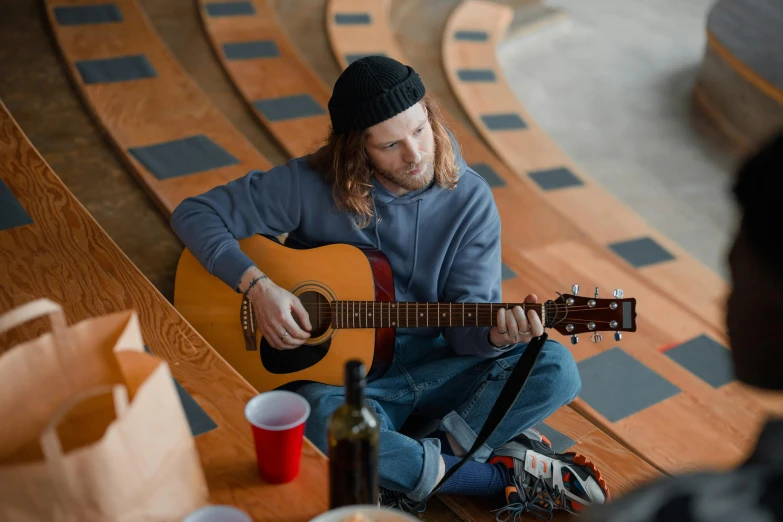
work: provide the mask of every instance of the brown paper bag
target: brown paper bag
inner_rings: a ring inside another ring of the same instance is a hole
[[[48,316],[53,331],[7,350],[0,358],[0,521],[179,521],[190,512],[209,502],[206,482],[190,429],[167,363],[145,352],[137,315],[129,311],[93,318],[68,326],[61,307],[48,299],[38,299],[0,316],[0,334],[36,317]]]

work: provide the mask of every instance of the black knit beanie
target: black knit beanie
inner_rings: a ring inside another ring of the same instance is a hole
[[[393,117],[416,104],[425,95],[425,88],[418,74],[410,67],[388,57],[372,55],[364,57],[351,63],[343,72],[335,83],[332,96],[328,105],[333,129],[338,135],[353,130],[362,130]]]

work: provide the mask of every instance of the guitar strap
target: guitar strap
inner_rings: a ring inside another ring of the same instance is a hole
[[[500,424],[509,412],[523,388],[548,337],[545,332],[540,336],[534,337],[527,346],[498,397],[472,447],[457,464],[450,468],[428,496],[421,500],[414,508],[414,512],[418,512],[423,509],[429,499],[438,492],[443,484],[468,460],[476,453]]]

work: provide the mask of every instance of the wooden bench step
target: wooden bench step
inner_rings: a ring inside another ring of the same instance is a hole
[[[275,10],[269,6],[267,0],[255,0],[239,3],[231,1],[199,0],[199,11],[207,34],[218,58],[234,84],[256,117],[274,136],[280,146],[291,156],[298,157],[313,151],[321,144],[329,124],[328,103],[331,93],[323,81],[307,64],[297,49],[293,46],[279,23]],[[230,10],[226,6],[243,5]]]
[[[539,248],[514,247],[526,263],[509,267],[518,272],[522,280],[549,288],[564,280],[580,282],[584,291],[579,293],[592,295],[593,288],[599,287],[599,296],[619,287],[629,296],[637,298],[637,331],[617,342],[608,334],[598,343],[590,342],[589,336],[582,336],[576,345],[568,344],[579,365],[583,383],[582,391],[572,406],[589,419],[667,473],[676,473],[701,468],[725,468],[738,464],[747,454],[754,441],[765,415],[763,408],[734,379],[725,338],[714,335],[707,326],[692,319],[664,294],[629,274],[617,270],[608,253],[576,243],[549,245]],[[569,344],[569,339],[561,337],[561,342]]]
[[[305,440],[301,472],[298,480],[283,486],[266,484],[258,477],[252,435],[244,416],[244,405],[256,393],[193,329],[131,262],[50,168],[19,127],[5,106],[0,102],[0,198],[14,209],[13,220],[2,218],[11,215],[4,206],[0,224],[0,272],[3,276],[0,294],[0,314],[38,298],[48,298],[62,304],[68,324],[133,308],[138,313],[143,339],[150,351],[167,362],[174,378],[186,395],[215,425],[196,431],[195,440],[210,492],[210,503],[236,505],[257,521],[310,520],[328,508],[328,461],[309,441]],[[3,335],[2,346],[11,346],[51,330],[45,321],[35,321]]]
[[[252,169],[268,169],[272,164],[215,107],[210,99],[186,73],[158,35],[136,0],[114,0],[107,4],[97,5],[90,0],[45,0],[46,12],[63,59],[75,86],[95,120],[100,124],[114,148],[166,217],[186,197],[193,196],[242,176]]]

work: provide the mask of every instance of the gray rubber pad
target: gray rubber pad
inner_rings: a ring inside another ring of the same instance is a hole
[[[493,114],[481,115],[481,118],[485,126],[490,130],[496,131],[526,129],[527,125],[517,113],[506,113],[504,114]]]
[[[335,16],[335,23],[339,25],[364,25],[371,24],[371,16],[367,13],[336,13]]]
[[[87,25],[109,23],[116,23],[124,21],[122,14],[117,5],[112,3],[78,6],[58,6],[53,9],[55,17],[58,24],[64,26]]]
[[[160,180],[193,174],[240,163],[240,161],[208,137],[204,135],[196,135],[183,139],[170,141],[154,145],[130,148],[129,152],[149,171]]]
[[[619,348],[615,347],[580,362],[578,366],[582,381],[582,389],[578,396],[611,422],[616,422],[635,414],[680,393],[680,389]]]
[[[647,237],[609,244],[610,249],[623,258],[634,267],[639,268],[656,264],[675,259],[673,255],[651,238]]]
[[[280,53],[276,43],[272,40],[260,40],[258,41],[234,42],[223,44],[223,52],[227,60],[241,60],[278,57]]]
[[[663,353],[716,389],[735,380],[732,360],[730,351],[721,344],[706,335],[701,335],[693,339],[665,351]]]
[[[549,440],[552,445],[553,450],[558,453],[563,453],[574,445],[575,441],[569,437],[552,428],[543,422],[533,426],[533,427]]]
[[[31,224],[33,223],[32,219],[5,183],[0,178],[0,230],[5,230]]]
[[[485,179],[491,187],[498,187],[503,186],[507,183],[488,165],[484,163],[480,163],[478,164],[470,165],[471,168]]]
[[[585,185],[580,178],[579,178],[569,169],[563,167],[558,168],[535,171],[529,173],[530,178],[543,190],[551,190],[579,186]]]
[[[237,16],[255,15],[255,10],[251,2],[231,2],[229,3],[213,3],[205,4],[207,14],[212,17]]]
[[[308,117],[326,114],[326,110],[313,98],[307,94],[289,96],[260,100],[255,101],[253,104],[266,118],[272,122]]]
[[[109,83],[136,80],[157,77],[156,71],[145,55],[132,55],[110,58],[77,61],[75,64],[85,84]]]
[[[481,42],[488,41],[489,37],[487,32],[481,31],[473,31],[461,30],[455,32],[454,37],[455,40],[464,41],[476,41]]]
[[[458,78],[462,81],[467,82],[496,82],[496,76],[493,70],[489,69],[461,69],[457,71]]]

